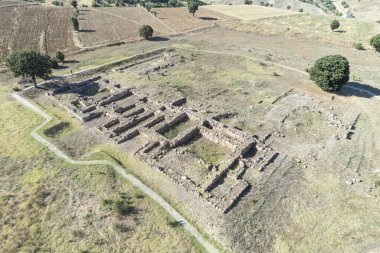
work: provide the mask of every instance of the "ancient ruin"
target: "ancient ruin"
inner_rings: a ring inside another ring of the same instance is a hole
[[[132,152],[155,169],[167,175],[175,182],[189,190],[195,192],[213,206],[223,213],[227,212],[238,200],[242,193],[249,189],[250,185],[241,175],[248,169],[255,169],[262,172],[279,155],[254,136],[235,128],[231,128],[212,118],[205,118],[194,109],[190,109],[183,107],[187,102],[186,97],[177,97],[165,103],[155,101],[138,89],[123,89],[120,83],[97,76],[96,77],[77,83],[66,84],[47,92],[48,96],[56,100],[60,101],[60,105],[66,108],[89,127],[95,127],[110,139]],[[138,147],[134,149],[130,147]]]

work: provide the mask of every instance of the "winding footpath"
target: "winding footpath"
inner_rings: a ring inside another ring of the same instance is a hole
[[[79,165],[104,165],[111,166],[120,175],[152,199],[158,204],[187,231],[210,253],[216,253],[219,251],[211,244],[199,233],[195,227],[194,227],[178,212],[164,199],[132,174],[126,172],[125,168],[113,162],[106,160],[91,160],[83,161],[75,160],[65,154],[65,153],[39,134],[38,131],[40,130],[54,118],[42,110],[17,93],[13,93],[12,97],[27,108],[37,113],[44,118],[44,121],[31,132],[31,136],[46,147],[57,156],[70,164]]]

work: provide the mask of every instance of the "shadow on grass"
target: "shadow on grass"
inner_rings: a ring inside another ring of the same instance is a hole
[[[210,17],[200,17],[197,19],[206,20],[218,20],[218,18]]]
[[[164,41],[169,41],[169,38],[158,36],[156,36],[151,38],[148,40],[157,42]]]
[[[86,32],[87,33],[94,32],[97,30],[89,29],[80,29],[79,32]]]
[[[352,96],[360,97],[365,98],[371,98],[380,95],[380,89],[370,86],[370,85],[357,82],[350,82],[341,88],[341,90],[337,93],[340,95],[349,97]]]

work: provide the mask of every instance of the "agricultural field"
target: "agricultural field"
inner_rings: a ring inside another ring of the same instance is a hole
[[[139,7],[127,7],[123,8],[111,7],[109,8],[84,8],[80,9],[79,21],[80,23],[80,29],[78,36],[80,41],[84,47],[91,46],[124,40],[133,40],[139,38],[138,30],[143,24],[152,26],[155,35],[166,35],[173,32],[170,28],[159,22],[143,8]]]
[[[199,7],[199,9],[196,13],[194,19],[191,13],[188,12],[187,8],[183,7],[181,8],[160,8],[152,9],[151,13],[152,12],[156,12],[156,18],[157,18],[168,26],[175,30],[177,32],[182,32],[188,30],[204,27],[211,26],[218,24],[235,20],[235,18],[210,10],[204,7]]]
[[[67,51],[75,49],[76,47],[73,40],[73,32],[69,18],[73,11],[69,8],[56,8],[40,6],[19,6],[17,7],[8,7],[0,8],[0,59],[3,60],[9,52],[24,49],[29,49],[51,54],[58,50]]]
[[[234,17],[238,19],[245,20],[256,20],[273,17],[278,17],[292,15],[296,14],[296,12],[292,11],[274,8],[270,8],[261,6],[245,5],[235,5],[231,6],[227,5],[210,5],[203,8],[207,8],[206,9],[222,13],[226,15]]]

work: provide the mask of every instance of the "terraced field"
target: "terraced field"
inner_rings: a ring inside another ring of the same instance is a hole
[[[69,18],[72,12],[71,8],[55,8],[31,5],[27,6],[16,6],[0,8],[0,60],[3,60],[9,52],[24,49],[30,49],[51,54],[58,50],[67,51],[75,49],[72,34],[72,30]]]

